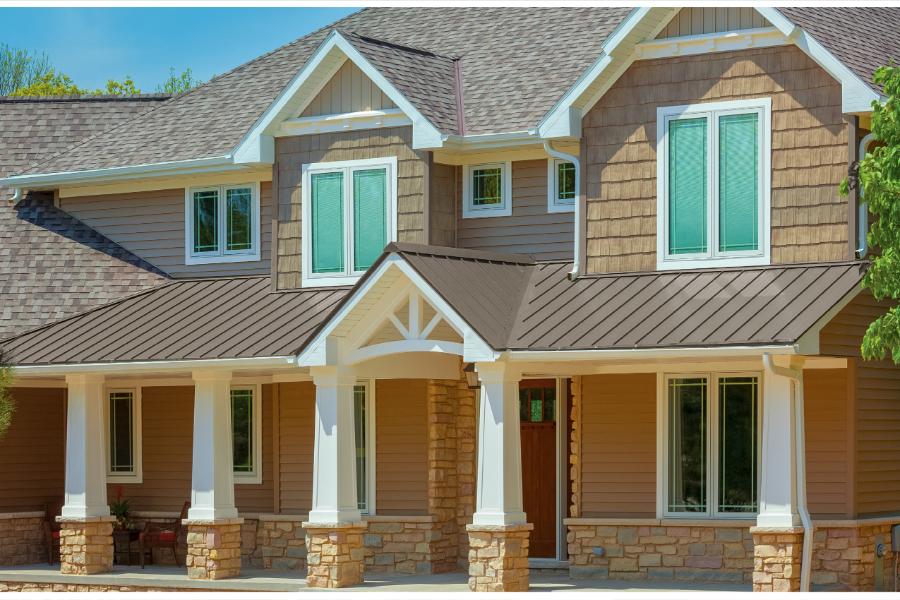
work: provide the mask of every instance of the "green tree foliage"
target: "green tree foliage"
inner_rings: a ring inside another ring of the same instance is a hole
[[[12,369],[7,365],[3,361],[2,355],[0,355],[0,440],[2,440],[11,424],[13,415],[15,410],[15,402],[11,395],[10,390],[12,383]]]
[[[51,69],[27,85],[17,88],[9,95],[14,97],[35,96],[55,96],[78,95],[88,92],[80,88],[65,74],[57,73]]]
[[[175,95],[184,93],[202,84],[203,81],[193,78],[192,69],[188,68],[183,71],[179,74],[176,74],[174,67],[170,67],[169,72],[169,76],[163,84],[157,86],[157,92],[166,93]]]
[[[860,183],[865,191],[865,199],[874,218],[868,234],[868,244],[876,249],[871,265],[864,277],[863,285],[870,290],[876,299],[894,301],[894,306],[868,326],[862,345],[862,354],[865,359],[876,360],[890,356],[895,363],[900,363],[900,307],[895,304],[900,297],[900,67],[893,64],[876,70],[874,80],[883,87],[887,100],[884,104],[873,103],[872,128],[873,138],[882,143],[866,155],[859,167]]]
[[[50,61],[46,54],[35,54],[26,50],[16,49],[4,44],[0,44],[0,95],[8,95],[20,88],[29,86],[41,79],[51,70]]]
[[[104,92],[97,90],[97,93],[103,93],[110,95],[133,95],[140,94],[141,90],[136,87],[135,83],[130,76],[126,76],[121,82],[109,78]]]

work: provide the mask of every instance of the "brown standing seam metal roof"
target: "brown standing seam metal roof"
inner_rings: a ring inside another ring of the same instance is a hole
[[[570,263],[535,263],[530,257],[407,244],[390,244],[378,262],[393,254],[401,256],[494,350],[577,350],[765,345],[794,343],[833,307],[858,288],[866,263],[835,263],[602,275],[569,280]],[[293,356],[301,351],[350,297],[349,288],[323,288],[273,293],[269,277],[175,281],[16,337],[2,344],[10,362],[22,365]],[[357,288],[376,270],[377,262]]]

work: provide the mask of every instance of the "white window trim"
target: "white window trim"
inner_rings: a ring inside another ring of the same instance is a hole
[[[367,417],[366,428],[366,487],[367,491],[366,498],[367,508],[362,514],[368,516],[376,516],[376,453],[376,419],[375,415],[376,405],[375,397],[376,391],[376,380],[371,379],[357,381],[356,385],[366,387],[366,413]]]
[[[753,99],[707,103],[657,108],[657,270],[766,265],[770,264],[771,164],[771,97]],[[730,112],[741,113],[758,110],[760,134],[760,168],[759,181],[760,199],[759,232],[760,250],[751,252],[736,252],[717,255],[718,239],[718,213],[716,188],[718,177],[718,141],[715,135],[717,127],[712,127],[716,113]],[[668,256],[668,179],[667,175],[668,153],[668,122],[681,118],[694,118],[707,115],[710,125],[707,129],[709,170],[708,186],[707,237],[708,253],[701,255],[680,255]]]
[[[253,395],[252,409],[253,427],[253,445],[251,449],[253,466],[253,470],[249,472],[241,472],[233,471],[234,484],[262,484],[262,423],[263,417],[262,410],[261,387],[258,383],[249,385],[237,385],[231,386],[230,390],[251,390]],[[229,410],[229,421],[231,425],[231,414]],[[228,428],[233,432],[233,424]],[[229,397],[229,408],[230,410],[230,395]],[[233,457],[229,459],[233,462]]]
[[[571,161],[550,158],[547,162],[548,186],[548,202],[547,209],[548,213],[563,213],[574,212],[575,206],[579,200],[579,170],[577,165]],[[563,163],[569,163],[575,165],[575,197],[571,200],[559,198],[558,166]]]
[[[352,215],[352,176],[344,176],[344,192],[345,196],[344,209],[345,221],[344,251],[346,272],[337,274],[313,274],[312,269],[312,238],[310,184],[311,174],[323,172],[345,170],[350,173],[355,170],[369,169],[383,167],[388,170],[387,185],[388,243],[397,241],[397,156],[380,158],[304,164],[302,168],[301,194],[302,198],[302,250],[301,287],[344,286],[355,284],[365,271],[351,271],[352,267],[353,222]]]
[[[463,172],[463,218],[482,218],[508,216],[512,216],[512,161],[490,163],[464,165]],[[473,205],[473,196],[472,175],[474,169],[501,168],[501,202],[499,206],[485,207],[477,207]]]
[[[705,519],[730,520],[745,520],[757,517],[757,512],[750,513],[722,512],[718,511],[718,412],[718,379],[725,377],[757,377],[757,409],[758,413],[757,444],[757,503],[761,499],[762,461],[763,393],[764,385],[762,371],[708,371],[706,372],[686,372],[658,373],[657,386],[657,518],[694,520]],[[707,512],[673,512],[668,510],[668,462],[669,458],[668,437],[669,414],[668,405],[668,380],[683,378],[707,378],[707,400],[709,407],[707,411],[707,471],[706,476]]]
[[[208,186],[201,186],[185,188],[185,265],[191,265],[260,261],[261,220],[260,215],[260,183],[256,181],[242,184],[228,184]],[[230,189],[247,187],[251,189],[252,216],[253,220],[251,228],[251,251],[228,251],[224,250],[226,242],[225,221],[224,215],[225,191]],[[194,192],[206,190],[219,190],[219,211],[218,236],[220,247],[216,252],[194,253],[192,240],[194,223],[193,205],[192,198]]]
[[[105,447],[106,479],[108,483],[142,483],[142,424],[141,387],[133,388],[109,388],[105,391],[104,414],[105,436],[106,440]],[[111,458],[109,433],[110,429],[110,395],[117,392],[127,392],[132,393],[133,403],[132,407],[134,419],[132,424],[133,454],[134,469],[131,473],[115,472],[111,471]]]

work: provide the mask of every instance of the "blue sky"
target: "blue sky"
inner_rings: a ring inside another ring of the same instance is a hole
[[[154,92],[173,66],[178,73],[190,66],[195,77],[205,81],[215,74],[220,74],[355,11],[349,8],[0,8],[0,43],[46,53],[58,70],[70,76],[77,85],[88,88],[104,87],[108,78],[121,79],[130,74],[142,92]]]

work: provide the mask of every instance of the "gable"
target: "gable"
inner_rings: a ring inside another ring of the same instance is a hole
[[[389,109],[396,109],[397,105],[354,63],[348,59],[309,103],[300,116],[307,117],[342,114]]]
[[[752,29],[758,29],[772,26],[761,14],[751,7],[688,7],[680,10],[655,38],[662,39]]]

